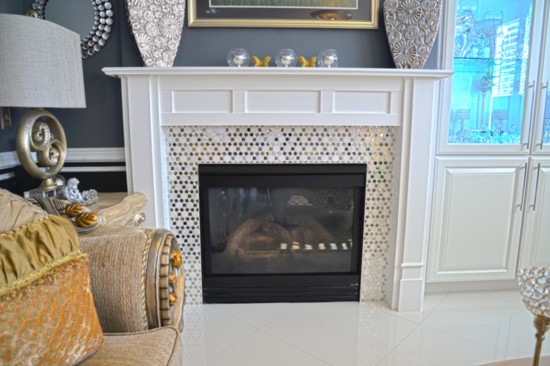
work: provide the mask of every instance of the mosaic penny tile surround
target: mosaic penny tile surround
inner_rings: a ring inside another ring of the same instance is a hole
[[[367,174],[360,301],[383,301],[387,282],[386,271],[389,261],[390,244],[393,232],[396,197],[395,183],[399,155],[396,151],[399,129],[394,127],[316,126],[245,126],[225,127],[184,126],[186,127],[165,127],[167,180],[169,189],[170,224],[180,243],[184,258],[186,274],[186,300],[188,304],[202,304],[202,283],[199,204],[198,169],[199,164],[347,164],[367,163]]]

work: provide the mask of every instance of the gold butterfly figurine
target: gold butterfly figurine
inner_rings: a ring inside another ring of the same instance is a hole
[[[316,65],[317,57],[311,57],[309,60],[307,59],[303,56],[299,56],[298,59],[302,67],[315,67]]]
[[[262,60],[256,56],[253,56],[252,59],[253,63],[255,67],[268,67],[271,59],[271,56],[267,56]]]

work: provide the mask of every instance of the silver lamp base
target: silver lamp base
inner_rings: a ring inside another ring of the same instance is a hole
[[[58,119],[51,112],[38,108],[27,112],[21,119],[16,137],[16,151],[21,164],[27,173],[38,179],[43,179],[42,183],[38,189],[45,192],[54,191],[58,186],[55,181],[54,178],[62,168],[66,158],[67,146],[65,134],[63,129]],[[37,161],[35,162],[33,158],[35,152]]]

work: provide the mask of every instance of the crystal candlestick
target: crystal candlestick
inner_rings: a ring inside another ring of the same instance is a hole
[[[234,67],[238,67],[247,66],[249,62],[250,58],[249,54],[247,50],[243,48],[234,48],[229,51],[227,55],[227,59],[228,65]]]
[[[296,52],[292,49],[282,49],[278,51],[275,62],[277,66],[282,67],[292,67],[296,65],[297,60],[297,56]]]
[[[534,267],[532,268],[524,268],[518,274],[518,282],[520,286],[520,292],[523,297],[523,302],[526,308],[535,316],[534,325],[536,329],[536,343],[535,352],[533,360],[533,366],[538,366],[539,364],[541,350],[545,335],[550,326],[550,268],[546,267]]]
[[[338,58],[337,51],[333,49],[326,49],[322,51],[321,52],[318,57],[318,66],[321,67],[327,67],[329,68],[334,67],[338,67]]]

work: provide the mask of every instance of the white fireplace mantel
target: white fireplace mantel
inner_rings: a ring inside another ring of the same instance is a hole
[[[237,125],[304,126],[393,126],[401,128],[400,162],[398,175],[397,222],[395,245],[391,252],[391,271],[387,300],[392,308],[402,311],[421,310],[424,294],[429,220],[433,162],[433,154],[438,102],[439,80],[451,76],[451,71],[439,70],[280,68],[198,68],[194,67],[152,68],[104,68],[105,74],[121,78],[128,189],[145,193],[152,203],[146,208],[147,226],[169,227],[169,207],[165,163],[164,129],[173,126],[233,126]]]

